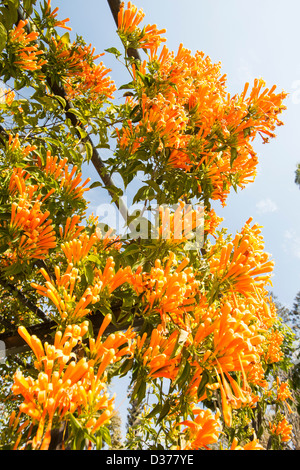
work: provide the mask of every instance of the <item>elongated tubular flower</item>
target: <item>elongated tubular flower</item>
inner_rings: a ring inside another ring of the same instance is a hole
[[[28,19],[24,20],[20,20],[17,26],[13,30],[9,32],[8,39],[9,37],[9,43],[15,47],[16,60],[13,62],[16,64],[23,70],[33,71],[40,70],[47,61],[42,59],[39,56],[44,52],[38,49],[38,45],[35,43],[39,35],[37,32],[32,32],[27,34],[24,28],[28,23]]]
[[[103,290],[107,289],[110,294],[116,289],[126,282],[131,282],[132,276],[132,272],[130,266],[126,266],[125,268],[120,268],[115,273],[115,263],[112,256],[107,258],[105,266],[103,270],[99,269],[95,269],[95,279],[100,283]]]
[[[203,224],[204,215],[202,207],[198,207],[197,210],[192,209],[191,205],[186,205],[183,201],[179,201],[178,207],[176,209],[172,214],[169,209],[170,208],[159,207],[159,220],[158,235],[159,239],[165,239],[170,240],[171,243],[182,243],[196,236],[195,231],[200,228]]]
[[[13,103],[15,95],[14,91],[12,89],[8,89],[2,90],[4,89],[0,88],[0,101],[1,103],[5,103],[7,106],[11,106],[12,102]]]
[[[60,187],[63,188],[68,196],[69,194],[72,199],[76,199],[81,198],[84,192],[89,189],[83,187],[91,180],[88,177],[80,187],[79,185],[82,180],[82,173],[80,172],[74,177],[78,166],[74,165],[70,173],[67,167],[64,168],[64,174],[61,183]]]
[[[214,415],[210,409],[205,410],[198,408],[194,407],[193,412],[196,417],[190,420],[185,420],[179,424],[188,426],[183,431],[187,443],[184,448],[184,450],[197,450],[202,448],[206,448],[210,445],[218,441],[219,436],[221,432],[221,423],[219,419],[220,415],[218,411]]]
[[[278,362],[283,358],[284,354],[281,348],[281,346],[284,340],[284,334],[279,331],[273,330],[273,328],[270,332],[268,339],[268,345],[265,357],[265,360],[269,363],[273,363]]]
[[[238,443],[238,439],[235,437],[230,448],[230,450],[264,450],[263,446],[259,443],[259,440],[255,438],[244,445],[239,445]]]
[[[179,368],[181,357],[181,353],[174,354],[179,335],[179,330],[174,330],[169,336],[164,334],[162,325],[161,324],[152,331],[149,342],[145,343],[146,339],[146,334],[136,342],[137,351],[141,356],[143,367],[147,367],[147,373],[148,377],[153,378],[164,377],[173,380],[176,378]]]
[[[255,179],[258,160],[251,143],[256,134],[274,137],[274,127],[283,124],[277,117],[284,108],[282,103],[287,94],[283,93],[274,94],[275,88],[267,89],[263,81],[256,81],[248,99],[246,95],[249,84],[245,88],[242,94],[231,97],[227,92],[225,86],[225,75],[221,75],[220,64],[212,64],[210,58],[198,51],[194,55],[181,44],[176,55],[164,46],[159,56],[155,50],[151,51],[151,59],[148,70],[155,84],[155,95],[152,85],[147,98],[143,97],[140,102],[144,108],[145,122],[149,121],[151,130],[162,136],[164,146],[170,149],[169,165],[193,173],[199,181],[199,193],[209,190],[211,199],[220,200],[224,206],[233,182],[241,188]],[[161,94],[165,101],[160,98],[161,120],[150,107]],[[172,119],[172,113],[176,110],[178,118]],[[136,140],[144,135],[138,130]],[[216,130],[222,138],[216,140]],[[167,136],[163,135],[166,126]],[[180,127],[180,121],[185,123]],[[143,70],[142,74],[148,74]],[[147,90],[143,93],[147,96]]]
[[[16,195],[18,193],[23,196],[26,192],[26,180],[30,179],[30,174],[23,168],[17,168],[15,167],[12,172],[8,188],[9,192],[12,196]],[[37,189],[37,185],[33,188]]]
[[[68,319],[73,322],[78,320],[89,314],[91,310],[89,307],[99,301],[101,293],[105,290],[110,294],[117,288],[126,282],[131,281],[131,267],[121,268],[115,273],[114,268],[115,264],[112,257],[108,257],[103,272],[99,269],[95,268],[95,272],[93,285],[88,286],[79,298],[76,297],[75,287],[79,277],[79,270],[71,263],[69,263],[66,272],[62,275],[58,266],[55,267],[55,280],[52,280],[43,268],[40,271],[45,278],[45,287],[34,283],[31,284],[37,291],[41,295],[48,298],[54,305],[58,311],[61,319],[65,321]],[[78,249],[81,250],[82,246],[81,244]],[[85,256],[87,255],[88,251],[86,251]]]
[[[286,405],[289,411],[289,413],[293,413],[293,412],[289,404],[286,400],[289,400],[294,401],[288,382],[280,382],[280,380],[278,376],[276,380],[277,390],[277,402],[285,402]]]
[[[28,144],[26,147],[22,147],[19,139],[19,135],[17,132],[15,135],[11,134],[9,134],[8,139],[8,151],[9,153],[13,153],[14,156],[17,155],[17,158],[22,160],[23,159],[29,155],[32,151],[36,150],[37,146]],[[13,169],[13,171],[20,171],[17,169]]]
[[[293,398],[289,386],[288,382],[280,382],[280,380],[278,376],[276,380],[277,384],[277,400],[282,401],[286,401],[284,400],[289,399],[293,400]]]
[[[165,95],[159,92],[155,98],[150,98],[144,93],[142,97],[141,103],[143,115],[139,124],[141,128],[148,133],[152,133],[154,138],[159,138],[160,144],[159,148],[162,150],[163,146],[177,149],[182,146],[182,140],[181,135],[186,128],[187,118],[185,111],[181,106],[177,104],[175,96],[171,96],[167,99]]]
[[[72,217],[68,217],[64,226],[63,227],[59,227],[60,236],[65,240],[76,239],[79,235],[82,230],[84,230],[84,226],[79,226],[78,223],[79,223],[81,219],[79,215],[73,215]]]
[[[114,235],[113,232],[114,230],[111,228],[103,235],[99,227],[97,227],[95,231],[96,234],[99,241],[100,239],[101,243],[101,247],[102,246],[104,250],[115,249],[119,251],[122,247],[122,242],[120,238],[120,236]]]
[[[112,315],[107,314],[104,318],[95,341],[94,337],[89,339],[89,345],[90,355],[95,364],[99,364],[98,374],[99,378],[102,375],[108,364],[118,362],[123,356],[133,357],[135,345],[134,339],[137,334],[129,327],[126,332],[119,331],[102,338],[105,331],[112,319]]]
[[[41,295],[50,299],[58,311],[62,320],[70,319],[73,322],[89,314],[90,310],[88,306],[95,303],[99,300],[99,294],[101,290],[101,284],[96,283],[92,286],[87,287],[85,291],[81,297],[77,300],[74,290],[78,277],[79,269],[74,268],[72,264],[69,264],[65,274],[61,276],[59,267],[56,267],[55,272],[56,280],[52,281],[44,269],[42,267],[41,272],[46,279],[45,286],[41,286],[35,283],[30,284],[37,290],[37,292]]]

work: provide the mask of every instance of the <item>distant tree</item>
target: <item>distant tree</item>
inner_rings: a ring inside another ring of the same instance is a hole
[[[298,292],[294,300],[292,308],[290,309],[280,303],[277,296],[272,293],[272,297],[277,309],[278,316],[290,330],[290,334],[285,335],[290,338],[290,345],[286,349],[293,365],[286,370],[275,371],[282,383],[288,383],[292,398],[289,406],[285,403],[282,408],[285,418],[292,426],[291,441],[290,445],[295,449],[300,450],[300,359],[300,350],[299,346],[300,334],[300,292]]]
[[[138,448],[140,444],[139,442],[139,438],[141,421],[142,413],[144,405],[144,400],[140,401],[137,397],[133,398],[132,396],[132,392],[134,388],[129,384],[128,390],[128,394],[131,399],[127,411],[126,434],[126,445],[130,448]]]
[[[122,441],[122,419],[121,415],[119,411],[116,411],[114,415],[111,418],[110,422],[107,426],[110,432],[111,440],[110,449],[115,449],[113,450],[121,449],[123,444]]]
[[[300,162],[297,166],[297,168],[295,172],[295,182],[300,188]]]

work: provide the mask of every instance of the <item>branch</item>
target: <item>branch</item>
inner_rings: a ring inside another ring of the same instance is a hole
[[[30,347],[28,345],[18,333],[6,332],[8,333],[0,334],[0,341],[3,341],[5,345],[5,356],[13,356],[23,352],[30,351]],[[34,325],[26,328],[31,335],[35,335],[42,341],[49,341],[53,340],[51,333],[53,331],[57,328],[57,323],[53,321],[48,321],[43,323]],[[119,325],[110,324],[105,330],[105,334],[109,334],[126,329],[130,326],[139,330],[145,321],[141,318],[137,318],[131,323]],[[93,327],[94,332],[96,335],[102,323],[104,316],[98,313],[88,317]]]
[[[0,283],[4,289],[8,290],[9,291],[16,296],[21,303],[35,314],[39,318],[45,322],[49,323],[49,320],[45,313],[38,307],[33,303],[18,289],[15,286],[4,279],[0,277]]]

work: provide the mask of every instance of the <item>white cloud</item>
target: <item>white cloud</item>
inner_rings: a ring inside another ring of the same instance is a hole
[[[241,83],[249,82],[251,86],[253,83],[255,78],[252,67],[250,63],[244,59],[240,59],[240,63],[237,69],[237,75]]]
[[[299,236],[292,230],[286,230],[284,234],[284,240],[285,238],[284,247],[285,251],[287,251],[291,252],[298,258],[300,258],[300,236]]]
[[[263,199],[256,204],[256,206],[257,212],[261,214],[266,213],[271,213],[277,211],[278,207],[277,207],[276,203],[269,198],[265,198],[267,199]]]

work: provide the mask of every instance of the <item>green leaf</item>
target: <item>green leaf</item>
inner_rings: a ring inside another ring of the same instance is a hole
[[[89,285],[92,285],[94,280],[94,272],[92,266],[89,264],[87,264],[84,269],[85,276],[86,280]]]
[[[132,368],[133,364],[133,360],[132,358],[130,359],[126,359],[122,365],[119,371],[120,377],[122,377],[126,375]]]
[[[238,155],[237,149],[235,147],[231,147],[231,152],[230,163],[231,168]]]
[[[146,385],[147,385],[145,380],[143,380],[138,390],[137,395],[137,403],[136,401],[137,406],[141,403],[145,396],[146,392]]]
[[[204,394],[206,386],[209,382],[209,375],[205,370],[202,375],[202,378],[198,387],[197,393],[197,397],[199,398]]]
[[[137,202],[142,201],[148,198],[149,194],[151,190],[152,189],[148,187],[150,186],[144,186],[140,188],[139,189],[135,195],[133,199],[133,204]]]
[[[138,252],[140,252],[140,248],[136,243],[132,243],[134,244],[131,244],[124,250],[123,255],[126,256],[134,254]]]
[[[187,361],[183,370],[180,376],[177,381],[178,385],[183,385],[188,378],[190,373],[190,365],[188,361]]]
[[[168,399],[163,406],[159,416],[158,419],[157,423],[158,423],[163,420],[166,415],[167,415],[169,411],[171,406],[170,407],[170,402]]]
[[[135,88],[135,85],[133,81],[131,82],[130,82],[119,87],[119,90],[127,89],[131,89]]]
[[[150,413],[144,417],[146,418],[144,419],[148,419],[146,420],[153,418],[157,413],[161,413],[162,407],[161,403],[157,403]]]
[[[1,20],[6,28],[8,30],[12,29],[13,25],[17,22],[18,16],[18,12],[16,6],[12,2],[8,1],[5,7],[1,8],[1,16],[2,16]]]
[[[87,161],[90,161],[92,158],[93,153],[93,149],[91,144],[90,142],[86,142],[85,145],[86,155]]]
[[[106,52],[110,53],[116,56],[116,58],[117,58],[122,55],[121,52],[114,47],[110,47],[112,48],[105,49],[105,53]]]
[[[89,188],[90,189],[96,188],[97,187],[102,186],[102,183],[100,181],[96,181],[90,185]]]
[[[82,119],[83,118],[82,113],[78,110],[74,108],[70,108],[68,111],[68,113],[72,113],[73,114],[80,119]]]
[[[97,255],[93,254],[92,254],[88,256],[87,260],[88,260],[95,263],[99,263],[100,261],[99,257]]]
[[[70,39],[69,32],[67,32],[62,36],[60,37],[60,41],[64,44],[68,44],[70,43]]]
[[[3,24],[1,22],[0,24],[0,52],[5,48],[6,44],[7,36],[7,32]]]
[[[73,414],[69,413],[70,421],[72,427],[75,432],[79,430],[80,429],[82,429],[82,427],[79,421],[75,418]]]
[[[58,95],[56,95],[54,96],[57,101],[59,101],[59,104],[60,102],[62,108],[65,109],[66,105],[66,100],[62,97]]]
[[[161,192],[161,188],[160,187],[156,182],[152,180],[147,180],[149,181],[145,181],[146,184],[153,188],[156,192],[156,193],[160,193]]]

